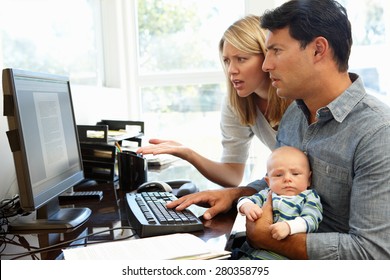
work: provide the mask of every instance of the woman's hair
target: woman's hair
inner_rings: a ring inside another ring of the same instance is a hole
[[[219,43],[219,51],[221,59],[223,62],[222,54],[224,43],[227,42],[239,50],[248,54],[265,54],[266,50],[265,45],[265,31],[260,26],[260,16],[248,15],[232,24],[225,32]],[[255,125],[257,114],[256,95],[252,94],[247,97],[242,97],[238,96],[237,92],[233,86],[229,78],[227,78],[228,95],[230,104],[233,110],[237,115],[241,124],[246,125]],[[270,124],[274,127],[278,125],[284,112],[290,103],[290,102],[277,96],[276,89],[270,84],[268,95],[268,104],[266,113]]]

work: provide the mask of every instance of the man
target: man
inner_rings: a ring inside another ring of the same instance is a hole
[[[277,138],[277,146],[287,145],[297,147],[306,152],[309,157],[313,173],[312,187],[319,193],[324,210],[324,217],[317,233],[299,234],[280,241],[271,238],[268,227],[269,223],[270,205],[266,207],[267,216],[255,222],[247,222],[247,234],[250,244],[255,247],[267,249],[295,259],[390,259],[390,108],[365,93],[362,81],[357,75],[348,73],[348,61],[352,43],[350,24],[345,9],[334,0],[296,0],[287,2],[275,10],[266,12],[262,17],[261,26],[269,31],[266,43],[268,50],[263,66],[263,70],[269,72],[273,84],[277,89],[277,94],[282,97],[296,99],[295,103],[287,110],[280,125]]]
[[[352,44],[351,26],[345,9],[334,0],[292,0],[271,11],[267,11],[262,17],[261,26],[269,30],[266,43],[268,49],[262,69],[268,71],[279,96],[296,100],[288,109],[282,118],[277,137],[277,146],[294,146],[306,152],[309,158],[312,170],[312,187],[319,194],[323,207],[323,219],[316,233],[302,233],[290,236],[280,241],[272,238],[269,227],[272,222],[272,207],[268,204],[264,205],[262,217],[254,222],[247,221],[247,233],[248,241],[252,247],[266,249],[293,259],[390,259],[390,108],[366,93],[361,79],[356,74],[348,73],[348,62]],[[222,211],[226,211],[240,195],[246,195],[266,187],[266,183],[262,180],[251,183],[252,191],[247,187],[234,188],[205,192],[182,198],[175,203],[178,209],[184,208],[193,203],[208,203],[211,207],[204,218],[211,218]]]

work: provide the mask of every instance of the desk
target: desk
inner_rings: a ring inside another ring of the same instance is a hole
[[[98,202],[81,201],[74,205],[77,207],[88,207],[92,210],[92,214],[86,223],[71,232],[29,234],[19,235],[27,240],[31,248],[37,247],[41,248],[82,237],[88,234],[122,226],[130,226],[126,216],[126,206],[125,193],[119,189],[117,181],[114,183],[100,183],[96,189],[103,191],[103,199]],[[204,231],[194,232],[193,234],[210,244],[220,249],[223,249],[229,236],[236,214],[235,208],[228,213],[219,215],[210,221],[204,221]],[[187,163],[183,161],[178,161],[169,166],[164,167],[160,169],[153,169],[149,171],[149,180],[167,180],[189,178],[201,189],[219,188],[201,176],[197,170]],[[124,232],[124,236],[121,235],[121,231],[110,231],[93,237],[81,238],[77,244],[108,240],[112,240],[123,237],[131,232]],[[44,252],[37,256],[41,259],[62,259],[61,249],[57,249],[52,251]],[[7,245],[6,249],[2,254],[13,252],[27,252],[26,248],[11,248],[16,246]],[[2,255],[0,259],[8,259],[12,257]],[[22,259],[31,259],[30,255]],[[15,241],[18,241],[19,236],[15,236]]]

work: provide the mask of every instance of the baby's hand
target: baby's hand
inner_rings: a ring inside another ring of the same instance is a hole
[[[248,220],[249,219],[250,221],[254,221],[261,217],[263,210],[257,205],[253,203],[248,202],[241,205],[240,209],[239,209],[241,213],[245,214]]]
[[[290,233],[290,227],[287,222],[283,221],[284,222],[279,222],[275,223],[270,226],[271,234],[271,236],[275,239],[280,240],[286,238]]]

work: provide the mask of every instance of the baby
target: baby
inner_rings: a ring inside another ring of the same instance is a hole
[[[269,187],[249,197],[244,197],[239,200],[237,207],[239,212],[247,217],[250,221],[254,221],[262,216],[262,207],[266,200],[269,192],[272,192],[272,199],[274,222],[271,226],[272,237],[279,240],[286,238],[289,235],[302,232],[313,232],[317,230],[320,222],[322,221],[322,207],[320,199],[315,190],[309,189],[311,180],[311,174],[309,161],[307,156],[300,150],[296,148],[287,146],[283,146],[273,151],[267,162],[267,174],[265,179]],[[250,254],[253,258],[270,259],[275,259],[277,254],[263,250],[253,250]]]

